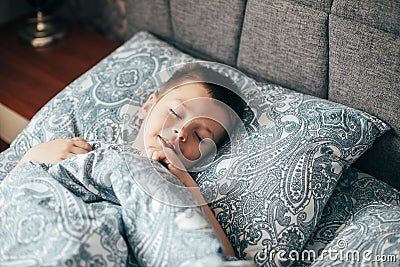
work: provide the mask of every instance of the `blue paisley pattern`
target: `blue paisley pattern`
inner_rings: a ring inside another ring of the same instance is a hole
[[[332,266],[336,265],[345,266],[400,266],[400,206],[396,205],[387,205],[373,203],[365,207],[354,213],[351,221],[347,222],[342,230],[338,233],[337,237],[328,244],[324,251],[338,251],[336,257],[326,257],[321,256],[314,262],[312,266]]]
[[[221,262],[222,246],[207,218],[200,208],[171,205],[167,203],[196,203],[190,192],[184,186],[176,187],[170,181],[180,184],[177,179],[157,162],[141,157],[131,148],[121,145],[96,144],[92,152],[70,158],[52,166],[46,166],[29,162],[23,164],[10,173],[3,181],[0,188],[0,265],[5,266],[136,266],[178,266],[189,263],[201,266],[218,266]],[[145,192],[149,191],[161,191],[157,199]]]
[[[315,259],[302,259],[297,266],[309,266],[312,262],[316,266],[348,265],[355,266],[382,266],[398,266],[400,263],[400,256],[393,262],[366,261],[351,262],[353,261],[338,258],[336,263],[327,257],[316,260],[319,256],[323,255],[330,249],[335,249],[339,250],[338,246],[342,246],[340,250],[344,254],[352,250],[356,250],[361,256],[364,251],[370,252],[371,260],[380,256],[400,255],[400,192],[394,188],[375,178],[354,168],[350,168],[344,172],[337,185],[331,197],[324,208],[322,215],[313,233],[303,249],[315,255]]]
[[[252,260],[261,265],[272,266],[289,265],[287,261],[281,261],[279,255],[292,250],[300,251],[313,232],[325,206],[343,172],[363,153],[370,147],[375,139],[390,128],[385,123],[368,114],[335,103],[305,95],[272,84],[258,83],[228,66],[203,62],[216,70],[233,79],[240,88],[248,104],[243,120],[247,133],[239,133],[220,149],[215,161],[209,169],[193,174],[206,199],[213,202],[210,206],[231,242],[238,258]],[[129,144],[135,137],[140,126],[136,115],[139,108],[151,93],[156,92],[180,64],[196,60],[145,32],[140,32],[94,67],[67,87],[41,109],[6,151],[0,154],[0,180],[4,178],[24,153],[33,145],[57,138],[79,136],[91,141],[122,143]]]
[[[257,83],[256,87],[243,88],[249,105],[258,119],[258,125],[250,128],[256,129],[246,138],[233,143],[222,149],[212,166],[206,171],[195,175],[198,183],[207,199],[212,202],[211,206],[234,247],[239,258],[253,259],[258,265],[277,266],[289,264],[288,254],[291,250],[300,252],[317,224],[326,203],[344,170],[350,166],[356,159],[372,145],[373,140],[387,130],[387,126],[372,116],[338,104],[293,92],[275,85]]]

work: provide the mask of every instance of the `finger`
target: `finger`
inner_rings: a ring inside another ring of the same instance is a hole
[[[151,158],[154,160],[159,161],[163,161],[166,157],[163,151],[154,151],[152,154]]]
[[[166,149],[165,151],[166,163],[168,163],[169,168],[175,168],[179,170],[186,170],[183,163],[181,162],[175,153],[175,152],[169,149]]]
[[[75,154],[83,154],[88,153],[88,150],[82,148],[77,146],[73,146],[69,152]]]
[[[151,159],[153,154],[155,150],[152,148],[148,148],[150,149],[146,149],[144,150],[146,157],[147,157]],[[141,153],[142,155],[142,152]]]
[[[149,158],[150,158],[154,160],[156,160],[156,154],[155,156],[156,152],[157,151],[154,151],[150,152],[150,154]]]
[[[64,160],[71,157],[75,156],[76,155],[70,152],[66,153],[65,153],[61,156],[59,161]]]
[[[73,143],[75,147],[78,147],[84,149],[88,152],[92,150],[90,144],[85,140],[83,139],[79,139],[81,140],[73,140]]]

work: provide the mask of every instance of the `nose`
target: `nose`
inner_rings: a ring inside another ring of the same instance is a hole
[[[187,138],[187,135],[185,127],[183,127],[179,130],[175,129],[173,131],[175,135],[176,135],[179,142],[186,142]]]

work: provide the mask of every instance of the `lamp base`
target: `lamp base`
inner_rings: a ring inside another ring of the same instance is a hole
[[[27,43],[34,47],[43,47],[48,46],[58,41],[64,37],[67,32],[67,28],[65,24],[58,20],[54,16],[48,15],[44,15],[39,10],[37,13],[37,17],[29,18],[20,28],[18,33],[19,37],[22,42]]]

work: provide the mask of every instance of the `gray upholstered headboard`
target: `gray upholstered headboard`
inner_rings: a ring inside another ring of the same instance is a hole
[[[199,0],[126,0],[126,8],[129,36],[140,30],[147,30],[166,40],[192,55],[225,63],[234,66],[259,80],[270,81],[292,89],[347,105],[370,113],[385,121],[394,129],[377,140],[373,147],[355,163],[357,167],[400,188],[400,4],[400,0],[265,0]]]

